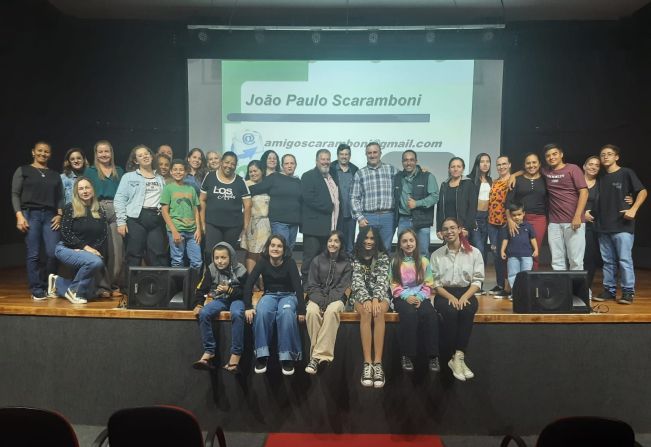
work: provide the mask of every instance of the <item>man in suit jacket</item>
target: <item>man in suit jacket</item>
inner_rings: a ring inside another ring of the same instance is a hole
[[[322,149],[316,152],[316,167],[312,170],[305,172],[301,179],[303,187],[302,200],[302,221],[301,230],[303,234],[303,262],[301,268],[303,283],[306,284],[311,260],[325,249],[330,232],[336,228],[339,215],[340,197],[337,181],[330,173],[331,155],[327,149]]]

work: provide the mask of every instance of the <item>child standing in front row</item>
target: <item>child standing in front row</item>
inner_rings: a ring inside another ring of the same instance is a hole
[[[501,252],[502,259],[507,260],[508,281],[512,289],[517,274],[522,271],[528,271],[532,270],[533,264],[533,258],[538,257],[538,248],[533,227],[530,223],[524,221],[525,214],[522,203],[511,203],[508,208],[510,214],[510,218],[518,225],[517,233],[512,236],[509,234],[508,225],[503,228]]]
[[[186,252],[192,269],[197,270],[201,269],[202,263],[202,257],[200,245],[202,234],[200,226],[199,209],[199,203],[196,191],[193,187],[184,183],[187,168],[184,161],[176,159],[172,161],[170,173],[174,181],[165,185],[161,195],[162,215],[167,226],[171,263],[171,267],[184,267],[184,256]]]

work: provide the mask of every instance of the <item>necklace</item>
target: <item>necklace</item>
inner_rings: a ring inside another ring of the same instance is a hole
[[[34,167],[40,174],[42,178],[45,178],[45,172],[39,168],[33,165],[31,166]],[[46,171],[49,168],[45,168]]]

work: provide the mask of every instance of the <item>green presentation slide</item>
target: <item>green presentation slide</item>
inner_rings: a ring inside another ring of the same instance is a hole
[[[339,143],[344,142],[353,147],[353,162],[364,164],[363,148],[370,141],[380,141],[384,154],[412,149],[422,153],[453,153],[468,160],[470,149],[475,60],[312,61],[273,61],[225,60],[221,63],[221,118],[220,123],[223,148],[236,151],[243,166],[253,159],[258,159],[266,149],[295,154],[301,172],[314,167],[314,153],[323,147],[334,152]]]

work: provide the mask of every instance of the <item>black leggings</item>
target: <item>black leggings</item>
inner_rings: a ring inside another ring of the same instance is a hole
[[[151,266],[168,266],[167,258],[166,243],[167,238],[164,232],[162,222],[162,218],[157,210],[152,210],[143,208],[138,218],[127,218],[127,226],[128,234],[126,246],[126,252],[127,264],[130,266],[140,266],[143,257],[147,252],[147,264]]]
[[[222,227],[213,225],[209,223],[206,223],[205,238],[205,249],[206,265],[210,265],[212,262],[212,249],[217,243],[226,242],[230,244],[236,250],[238,247],[237,243],[242,230],[242,226],[234,227]]]
[[[473,295],[469,300],[469,304],[461,310],[458,310],[452,306],[448,300],[437,295],[434,302],[436,309],[442,316],[442,338],[443,346],[452,353],[457,350],[465,352],[468,345],[472,330],[474,321],[474,317],[478,309],[478,299]],[[444,287],[447,292],[458,298],[462,296],[468,289],[468,287]]]
[[[588,222],[586,225],[585,237],[586,239],[584,259],[584,267],[587,272],[587,287],[591,289],[596,269],[602,266],[603,264],[599,247],[598,234],[594,229],[594,224]]]
[[[400,319],[398,330],[399,342],[401,354],[410,357],[415,357],[418,353],[419,346],[423,353],[429,357],[439,356],[439,334],[438,315],[434,307],[429,299],[423,300],[418,308],[402,299],[394,299],[394,308],[398,312]]]

